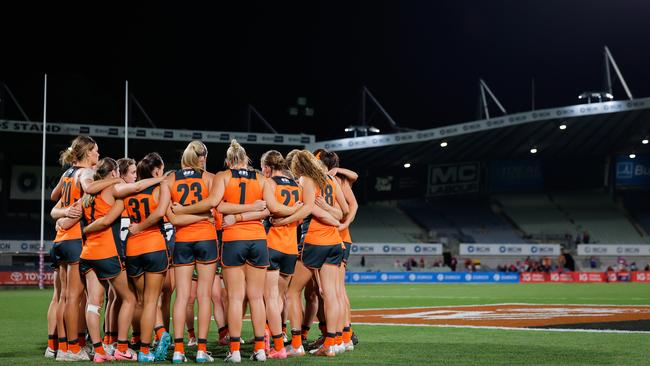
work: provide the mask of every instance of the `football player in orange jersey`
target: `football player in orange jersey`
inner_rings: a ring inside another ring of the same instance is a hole
[[[79,271],[79,257],[82,249],[81,230],[78,220],[81,216],[80,200],[82,193],[92,181],[92,167],[96,165],[99,158],[98,144],[89,136],[79,136],[72,141],[71,146],[61,152],[59,161],[64,166],[71,166],[63,173],[60,183],[60,200],[51,211],[51,215],[54,220],[67,217],[77,223],[66,229],[58,227],[52,251],[59,266],[58,274],[61,282],[61,292],[57,309],[57,322],[59,350],[57,354],[57,360],[68,361],[89,360],[89,355],[81,350],[78,338],[79,333],[79,308],[84,288]]]
[[[334,356],[337,322],[339,318],[340,306],[337,296],[338,271],[342,258],[343,252],[341,239],[337,229],[340,220],[349,209],[337,184],[322,171],[321,164],[309,151],[300,151],[293,156],[291,169],[295,177],[300,177],[299,181],[303,191],[304,206],[300,208],[291,216],[273,221],[274,225],[279,226],[305,218],[302,224],[303,238],[304,243],[296,269],[288,290],[287,298],[292,329],[292,344],[286,349],[289,356],[304,356],[301,333],[302,313],[301,293],[314,274],[323,294],[325,313],[327,321],[327,332],[324,345],[313,353],[319,356]],[[324,201],[323,205],[317,203],[317,201]],[[336,207],[336,201],[341,208]]]
[[[158,305],[163,283],[169,264],[169,260],[163,225],[163,218],[170,204],[169,189],[164,181],[140,192],[125,198],[124,203],[130,218],[129,234],[126,247],[126,263],[127,273],[134,281],[138,297],[143,299],[143,308],[140,322],[141,336],[141,345],[138,360],[142,362],[164,361],[171,342],[171,338],[163,324],[161,312]],[[138,180],[163,176],[164,162],[158,153],[148,153],[137,165]],[[152,330],[156,332],[157,346],[154,354],[150,353]]]
[[[284,226],[272,226],[269,221],[266,226],[270,265],[267,271],[264,297],[265,299],[267,319],[273,340],[273,348],[268,354],[269,358],[283,359],[287,357],[283,336],[282,323],[282,316],[286,294],[289,282],[294,272],[298,254],[297,241],[297,220]],[[278,151],[272,150],[266,152],[261,159],[262,172],[267,179],[264,191],[264,198],[270,211],[274,218],[280,218],[289,216],[302,206],[301,188],[292,178],[285,176],[286,162]]]
[[[340,267],[339,288],[340,299],[344,310],[339,325],[343,329],[342,336],[342,342],[346,352],[354,350],[354,345],[351,339],[352,335],[351,320],[351,310],[350,303],[345,286],[345,272],[352,245],[352,240],[349,229],[349,226],[355,218],[358,208],[358,204],[352,190],[352,183],[357,180],[358,175],[350,170],[344,169],[339,167],[339,156],[334,152],[322,151],[320,155],[320,159],[325,165],[329,171],[329,174],[335,178],[341,187],[345,199],[349,206],[349,212],[341,223],[338,228],[342,238],[345,248],[343,259],[343,265]]]
[[[118,311],[121,306],[121,298],[116,293],[115,289],[109,284],[108,291],[108,300],[105,311],[105,330],[104,343],[112,355],[117,346],[117,327]],[[137,177],[135,160],[130,158],[122,158],[117,160],[118,172],[121,179],[126,183],[132,183],[136,181]],[[125,209],[120,217],[120,237],[122,246],[120,249],[120,255],[124,261],[124,249],[128,232],[128,227],[130,222]],[[137,304],[134,316],[133,333],[139,334],[139,322],[135,322],[137,312]],[[87,192],[92,194],[99,193],[99,191],[91,190]]]
[[[176,229],[174,250],[172,255],[175,275],[176,293],[173,318],[174,328],[174,353],[172,362],[185,362],[184,333],[185,314],[192,284],[192,273],[195,265],[198,273],[197,288],[197,296],[199,304],[198,323],[198,348],[196,358],[197,362],[207,362],[213,359],[207,351],[207,337],[210,323],[211,307],[211,289],[215,273],[217,257],[216,233],[210,212],[199,221],[190,223],[178,221],[175,215],[170,209],[167,216]],[[204,170],[208,152],[206,145],[196,140],[189,143],[183,153],[181,160],[181,169],[168,176],[167,185],[170,189],[171,201],[182,206],[189,205],[204,200],[208,195],[213,182],[213,174]]]

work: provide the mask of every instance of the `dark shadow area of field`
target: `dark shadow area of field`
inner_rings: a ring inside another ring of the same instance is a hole
[[[650,320],[638,320],[634,321],[605,322],[593,323],[567,324],[536,327],[532,327],[530,328],[549,329],[582,329],[605,330],[639,331],[646,331],[650,333]]]

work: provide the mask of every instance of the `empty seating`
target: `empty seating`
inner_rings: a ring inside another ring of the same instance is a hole
[[[494,213],[488,202],[480,200],[467,200],[458,199],[454,200],[438,200],[427,203],[422,201],[406,201],[401,204],[405,211],[417,222],[438,237],[450,237],[455,238],[462,242],[498,243],[521,243],[523,240],[503,218]]]
[[[606,193],[595,191],[578,191],[574,192],[565,192],[553,194],[553,197],[557,205],[573,219],[579,231],[585,230],[589,233],[591,242],[633,244],[644,243],[643,239],[639,233],[625,216],[622,210],[617,207],[611,198]]]
[[[552,203],[546,194],[514,194],[510,195],[500,195],[492,197],[501,204],[504,211],[526,234],[530,235],[543,237],[550,234],[573,234],[577,231],[575,225],[570,222],[569,218]]]
[[[387,204],[370,204],[360,207],[354,221],[351,226],[351,233],[353,241],[358,242],[393,242],[398,243],[419,242],[421,238],[425,236],[424,230],[419,227],[397,208]]]

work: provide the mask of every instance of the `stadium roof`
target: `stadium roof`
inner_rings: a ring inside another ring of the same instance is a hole
[[[547,159],[558,159],[568,157],[584,157],[649,152],[650,148],[641,142],[648,134],[650,127],[650,98],[579,105],[525,112],[420,131],[323,141],[307,145],[311,149],[323,148],[337,151],[345,166],[369,168],[374,167],[396,167],[408,162],[415,166],[436,163],[499,159],[519,159],[532,157],[531,149],[537,149],[535,156]],[[440,146],[442,142],[448,143],[445,147]]]

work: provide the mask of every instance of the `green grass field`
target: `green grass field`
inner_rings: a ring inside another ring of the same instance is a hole
[[[650,365],[650,334],[579,333],[566,332],[417,327],[376,326],[354,326],[360,340],[355,351],[330,359],[326,359],[307,356],[295,359],[266,361],[272,364],[403,365],[640,365]],[[349,287],[349,294],[354,308],[373,308],[504,303],[508,302],[550,304],[613,304],[650,305],[650,285],[627,283],[623,284],[562,284],[434,285],[354,285]],[[46,320],[45,315],[51,294],[51,290],[0,290],[0,365],[25,365],[56,364],[41,357],[47,342]],[[224,357],[226,348],[215,346],[216,330],[213,326],[208,347],[217,357]],[[242,357],[250,356],[250,344],[242,348]],[[246,323],[244,339],[251,337],[250,323]],[[315,325],[309,338],[315,337],[318,332]]]

